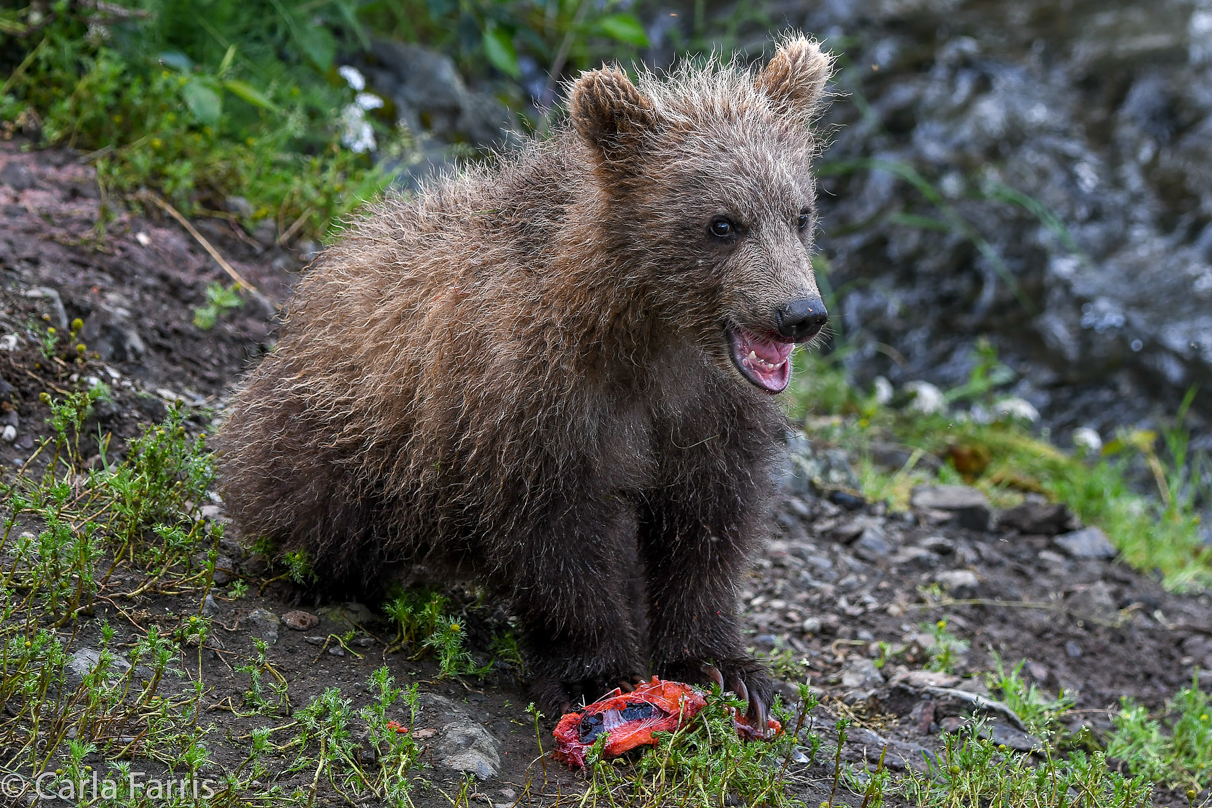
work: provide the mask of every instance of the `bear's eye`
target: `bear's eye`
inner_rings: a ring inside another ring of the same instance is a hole
[[[797,224],[798,230],[802,232],[808,229],[810,222],[810,215],[806,212],[801,212],[798,217]]]
[[[710,222],[709,229],[711,235],[720,239],[730,239],[734,237],[736,233],[736,227],[731,221],[723,217],[717,217]]]

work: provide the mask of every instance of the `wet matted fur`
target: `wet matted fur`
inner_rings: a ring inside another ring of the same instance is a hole
[[[594,699],[618,680],[653,672],[677,680],[704,681],[713,663],[735,689],[768,703],[772,687],[762,667],[745,655],[737,626],[735,585],[767,523],[774,467],[787,425],[774,396],[793,340],[776,334],[787,300],[819,299],[810,264],[815,183],[810,166],[820,147],[811,129],[832,64],[813,40],[787,37],[763,69],[697,64],[634,82],[616,68],[587,72],[570,87],[568,123],[490,168],[468,169],[409,200],[389,196],[324,252],[297,287],[276,347],[237,390],[218,438],[221,490],[229,514],[245,537],[269,536],[282,551],[305,550],[326,591],[372,598],[406,565],[419,561],[480,582],[506,598],[523,625],[534,694],[548,708],[579,697]],[[636,589],[646,598],[636,619]]]

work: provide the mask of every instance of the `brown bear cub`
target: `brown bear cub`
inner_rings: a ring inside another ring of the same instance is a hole
[[[751,717],[763,726],[773,687],[763,667],[745,654],[737,623],[736,582],[767,526],[777,458],[785,440],[786,414],[774,397],[788,385],[793,346],[814,338],[827,319],[810,264],[815,215],[812,163],[820,144],[811,132],[832,63],[813,40],[790,37],[763,69],[686,65],[663,79],[644,73],[636,85],[617,68],[584,73],[570,88],[569,123],[490,168],[473,169],[437,183],[412,200],[389,197],[322,254],[295,291],[278,344],[235,394],[219,438],[219,472],[228,512],[245,537],[268,536],[282,551],[305,550],[326,592],[368,597],[416,562],[480,583],[506,600],[523,627],[534,697],[549,710],[650,673],[685,682],[718,681],[748,701]]]

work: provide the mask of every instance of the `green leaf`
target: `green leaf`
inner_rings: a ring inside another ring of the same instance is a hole
[[[232,66],[236,52],[236,45],[232,44],[228,48],[221,62],[218,73],[221,76],[226,73]]]
[[[222,103],[220,95],[211,87],[209,82],[197,79],[191,79],[183,86],[181,91],[187,107],[197,120],[203,124],[214,127],[218,125],[222,112]]]
[[[483,44],[487,57],[494,67],[510,76],[515,78],[521,75],[514,46],[511,35],[502,28],[493,27],[483,31]]]
[[[642,24],[635,16],[628,14],[613,14],[599,19],[595,27],[595,33],[611,38],[619,42],[645,48],[650,43]]]
[[[322,72],[327,72],[332,65],[336,51],[336,44],[331,34],[325,29],[315,25],[292,27],[292,33],[296,42],[307,58]]]
[[[189,57],[182,53],[174,51],[161,53],[157,58],[160,64],[174,69],[181,72],[188,72],[192,71],[194,64]]]
[[[236,79],[223,81],[223,85],[225,89],[243,100],[262,109],[275,111],[279,108],[267,97],[254,87],[246,82]]]

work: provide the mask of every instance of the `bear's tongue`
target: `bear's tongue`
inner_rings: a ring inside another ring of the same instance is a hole
[[[790,376],[790,355],[794,347],[793,343],[769,340],[744,329],[736,328],[729,333],[734,363],[745,377],[754,384],[767,392],[778,393],[787,387]]]

